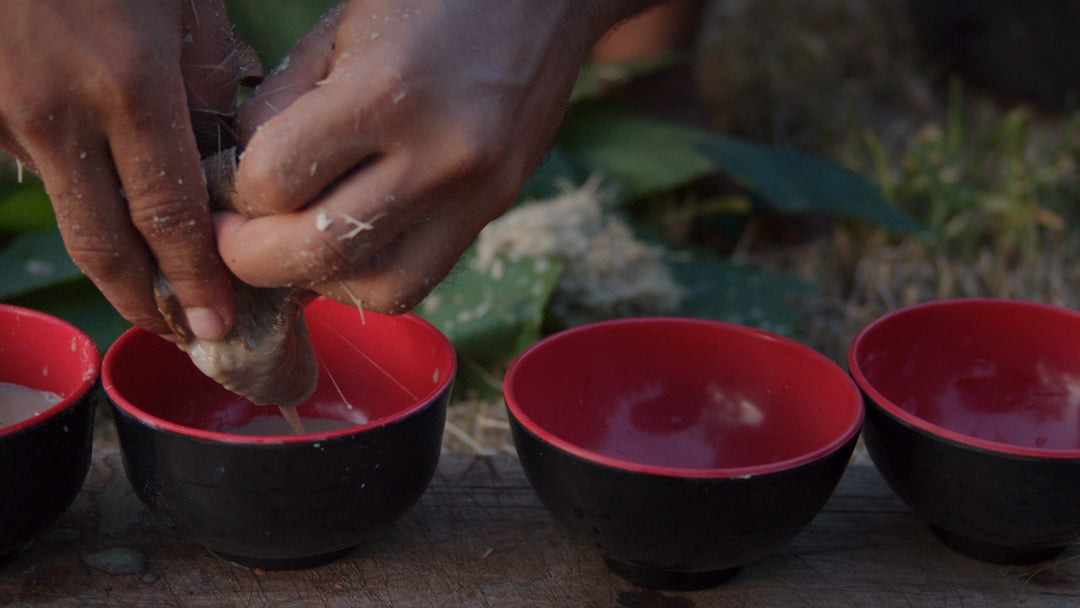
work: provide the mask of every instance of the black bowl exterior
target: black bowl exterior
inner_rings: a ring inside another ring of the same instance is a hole
[[[875,465],[894,493],[914,511],[927,519],[939,532],[939,536],[955,549],[977,559],[1006,563],[1041,561],[1066,545],[1074,543],[1080,533],[1080,460],[1017,456],[964,445],[917,428],[888,413],[866,396],[866,416],[863,433],[867,449]]]
[[[94,408],[101,395],[100,384],[96,386],[67,408],[48,419],[16,433],[4,437],[0,445],[0,488],[4,488],[0,501],[0,562],[57,520],[73,502],[81,489],[91,465]]]
[[[555,447],[534,435],[511,416],[513,438],[521,464],[538,497],[558,522],[598,548],[607,561],[620,564],[616,572],[634,571],[653,574],[632,581],[645,586],[681,586],[679,574],[687,574],[692,582],[694,573],[722,573],[713,583],[722,582],[726,577],[723,572],[745,565],[781,547],[805,528],[825,504],[842,476],[858,438],[857,433],[840,448],[822,458],[790,469],[766,474],[733,478],[670,477],[619,469],[579,458]],[[666,572],[675,576],[666,578],[657,574]]]
[[[407,512],[426,490],[437,466],[450,390],[449,386],[426,407],[406,417],[364,432],[309,442],[261,443],[211,441],[155,428],[113,405],[126,475],[139,498],[177,534],[195,540],[217,554],[242,565],[270,569],[304,568],[329,561],[387,527]]]

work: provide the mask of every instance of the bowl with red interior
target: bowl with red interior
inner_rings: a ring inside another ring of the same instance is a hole
[[[137,328],[123,334],[104,356],[102,378],[116,421],[126,474],[136,494],[175,534],[196,541],[219,556],[240,565],[268,569],[298,569],[332,561],[393,524],[419,500],[433,476],[439,457],[447,403],[456,371],[455,351],[444,335],[417,315],[376,315],[320,297],[304,309],[319,367],[319,382],[314,394],[296,410],[305,430],[298,435],[275,407],[253,405],[202,374],[183,351],[161,338]]]
[[[81,489],[91,463],[93,419],[101,388],[97,386],[100,364],[99,352],[90,338],[77,328],[58,318],[30,309],[0,303],[0,464],[0,556],[0,564],[7,562],[66,511]]]
[[[756,329],[715,321],[685,318],[631,318],[574,327],[543,339],[516,358],[505,375],[504,392],[517,454],[532,487],[558,524],[594,547],[611,570],[640,586],[668,589],[694,589],[719,585],[734,576],[741,567],[780,548],[807,526],[830,497],[848,463],[864,416],[861,396],[848,375],[832,360],[795,341]]]
[[[849,350],[849,369],[865,396],[867,411],[864,438],[871,459],[893,491],[915,512],[924,517],[944,544],[972,558],[999,563],[1033,563],[1051,558],[1080,536],[1080,348],[1080,313],[1039,303],[998,299],[957,299],[931,302],[895,310],[869,323],[856,335]]]

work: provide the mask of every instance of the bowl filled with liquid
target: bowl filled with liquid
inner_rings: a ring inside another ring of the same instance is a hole
[[[741,567],[783,546],[813,519],[830,496],[848,463],[863,419],[862,398],[848,375],[830,359],[792,340],[747,327],[706,320],[682,318],[639,318],[602,322],[573,328],[545,338],[519,356],[509,369],[503,385],[516,449],[531,486],[557,522],[596,548],[610,569],[639,586],[673,589],[707,588],[732,578]]]
[[[232,393],[198,371],[182,350],[151,334],[135,328],[121,336],[104,357],[102,379],[115,416],[126,474],[139,498],[177,534],[199,542],[220,557],[244,566],[268,569],[297,569],[325,563],[345,554],[404,515],[425,491],[437,465],[450,390],[456,373],[456,356],[447,338],[431,325],[412,314],[391,316],[368,313],[320,297],[304,309],[320,370],[315,394],[296,409],[303,429],[299,434],[275,406],[258,406]]]
[[[890,487],[912,510],[926,518],[937,536],[949,547],[979,560],[1002,563],[1030,563],[1051,559],[1080,536],[1080,312],[1035,303],[1000,299],[960,299],[931,302],[893,311],[871,322],[856,335],[849,350],[849,369],[867,398],[865,441],[870,456]]]
[[[100,360],[98,351],[90,338],[74,326],[44,313],[9,305],[0,305],[0,564],[10,561],[17,551],[58,519],[74,500],[82,486],[91,462],[93,422]]]

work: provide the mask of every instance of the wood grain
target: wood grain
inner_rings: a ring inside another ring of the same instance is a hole
[[[723,606],[873,606],[1033,606],[1060,607],[1080,605],[1080,563],[1073,548],[1052,563],[1021,567],[984,564],[953,553],[939,543],[924,523],[895,498],[872,466],[852,465],[831,500],[807,529],[783,549],[744,568],[735,579],[716,589],[685,593],[659,592],[637,588],[608,572],[591,548],[558,528],[536,498],[514,457],[443,454],[436,477],[419,504],[392,528],[334,563],[304,571],[272,572],[244,569],[219,559],[193,543],[171,536],[134,496],[124,476],[115,439],[104,432],[96,439],[94,463],[81,495],[60,521],[0,571],[0,606],[137,606],[141,607],[318,606],[660,608]],[[112,574],[88,565],[83,559],[104,549],[123,550],[146,558],[146,568],[133,574]]]

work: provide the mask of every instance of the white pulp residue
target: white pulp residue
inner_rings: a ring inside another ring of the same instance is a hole
[[[677,310],[685,295],[685,290],[672,276],[663,261],[664,248],[639,240],[625,221],[609,208],[612,194],[601,188],[600,179],[592,177],[578,189],[567,188],[556,198],[524,204],[489,224],[478,236],[473,264],[476,270],[491,273],[495,279],[502,278],[501,256],[513,261],[531,257],[542,261],[547,256],[559,259],[565,268],[553,295],[551,306],[561,316],[574,324],[615,317],[670,314]]]

